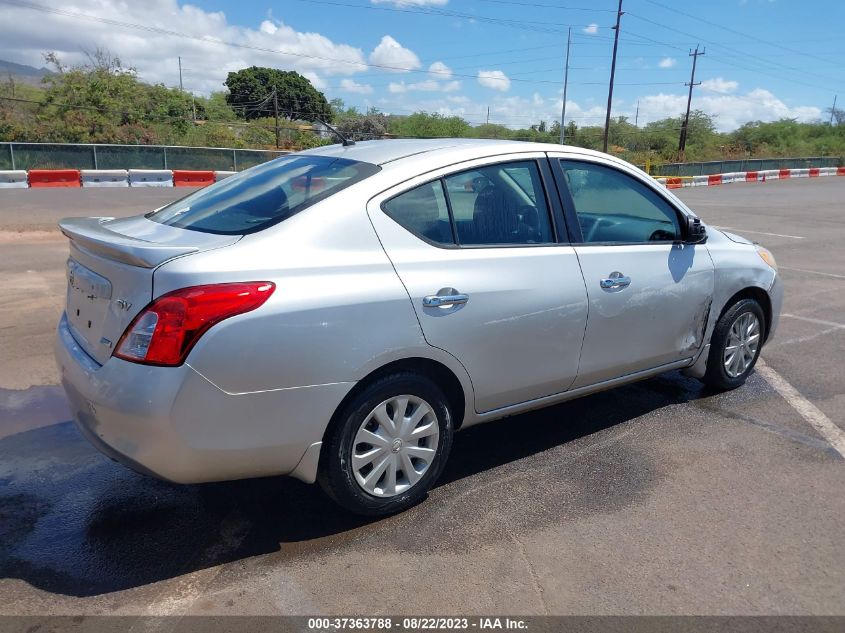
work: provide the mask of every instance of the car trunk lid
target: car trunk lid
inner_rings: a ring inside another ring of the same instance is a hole
[[[60,231],[70,239],[70,256],[67,263],[67,295],[66,310],[71,333],[83,349],[101,365],[111,356],[121,336],[134,317],[153,299],[153,276],[156,268],[171,259],[233,244],[242,236],[208,234],[162,225],[141,216],[116,220],[112,218],[72,218],[59,222]]]

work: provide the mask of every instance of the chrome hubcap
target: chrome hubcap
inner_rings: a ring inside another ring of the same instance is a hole
[[[405,492],[415,485],[429,469],[435,457],[439,439],[439,424],[433,409],[427,402],[413,395],[400,395],[384,401],[374,408],[359,427],[353,443],[351,461],[355,478],[361,488],[370,494],[380,497],[390,497]]]
[[[727,344],[723,356],[723,362],[725,370],[729,377],[736,378],[742,375],[749,368],[755,357],[760,343],[760,321],[753,313],[748,312],[741,315],[735,320],[730,329]]]

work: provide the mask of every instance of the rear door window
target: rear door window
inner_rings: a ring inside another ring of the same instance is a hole
[[[381,168],[373,164],[329,157],[292,155],[264,163],[191,194],[146,216],[150,220],[175,227],[209,233],[238,235],[256,232],[280,222],[300,211],[378,172]]]

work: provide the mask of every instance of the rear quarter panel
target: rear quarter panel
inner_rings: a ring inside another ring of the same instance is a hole
[[[264,231],[248,236],[233,246],[178,259],[161,266],[154,278],[155,297],[184,286],[232,281],[268,280],[276,283],[276,290],[266,304],[257,310],[219,323],[205,334],[188,356],[188,364],[227,393],[246,393],[361,380],[369,373],[394,360],[417,356],[438,360],[451,368],[468,390],[470,381],[457,360],[426,344],[408,296],[380,244],[365,211],[366,191],[355,186]]]

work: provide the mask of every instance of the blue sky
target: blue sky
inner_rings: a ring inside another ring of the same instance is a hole
[[[488,120],[515,128],[559,118],[567,27],[573,28],[567,115],[581,125],[603,123],[617,0],[287,0],[283,3],[243,0],[235,3],[218,0],[189,3],[167,0],[129,3],[100,0],[54,3],[41,0],[41,4],[0,2],[0,58],[41,66],[42,51],[55,50],[68,62],[83,60],[83,51],[102,46],[137,67],[143,79],[178,85],[177,56],[182,56],[185,88],[203,94],[221,88],[227,71],[252,64],[299,70],[330,98],[340,97],[349,105],[401,114],[419,110],[459,115],[476,124]],[[703,4],[673,0],[624,0],[613,111],[633,118],[639,101],[639,123],[678,114],[684,109],[691,62],[688,52],[698,44],[707,51],[699,60],[693,106],[715,115],[720,129],[732,129],[748,120],[790,117],[808,121],[821,117],[838,91],[845,108],[845,66],[839,60],[845,48],[841,34],[845,4],[839,0],[798,3],[781,0],[712,0]]]

